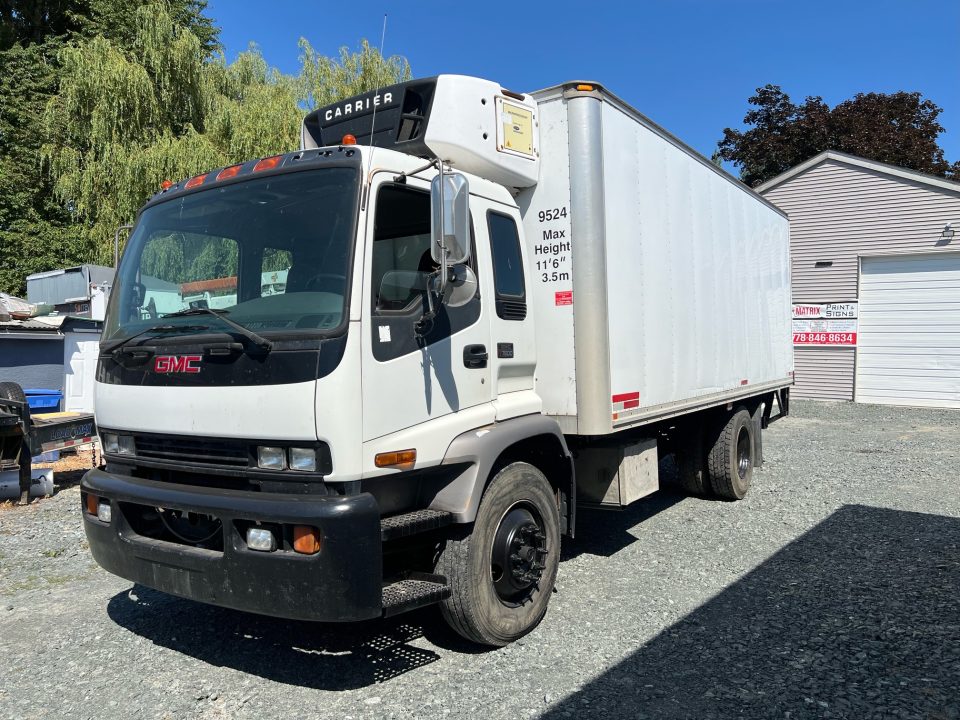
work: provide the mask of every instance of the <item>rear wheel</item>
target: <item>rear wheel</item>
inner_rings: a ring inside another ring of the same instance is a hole
[[[699,423],[684,431],[680,445],[675,453],[679,484],[683,490],[691,494],[704,497],[711,495],[711,485],[703,445],[703,429]]]
[[[543,473],[528,463],[513,463],[499,471],[484,493],[472,531],[448,539],[437,563],[437,572],[445,576],[451,589],[451,597],[443,602],[441,610],[445,620],[460,635],[477,643],[494,646],[503,646],[523,636],[536,627],[544,616],[554,585],[559,563],[560,538],[558,509],[552,488]]]
[[[754,425],[750,413],[741,407],[724,425],[712,447],[707,459],[710,480],[714,493],[724,499],[737,500],[742,499],[748,491],[751,483],[755,461],[754,452],[755,444],[753,439]]]

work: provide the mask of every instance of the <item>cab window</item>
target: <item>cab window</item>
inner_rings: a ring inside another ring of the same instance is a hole
[[[371,265],[371,305],[373,320],[373,352],[378,360],[384,361],[410,353],[468,327],[480,318],[480,292],[467,304],[457,308],[439,307],[437,315],[425,328],[422,337],[416,336],[415,327],[428,308],[428,282],[437,269],[430,252],[430,197],[428,192],[403,185],[390,184],[381,186],[376,197]]]

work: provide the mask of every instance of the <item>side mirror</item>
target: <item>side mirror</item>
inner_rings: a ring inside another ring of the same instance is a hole
[[[469,188],[467,179],[461,173],[436,175],[431,184],[431,256],[438,265],[444,266],[443,258],[446,254],[446,266],[458,265],[466,262],[469,258],[470,239],[469,228]]]

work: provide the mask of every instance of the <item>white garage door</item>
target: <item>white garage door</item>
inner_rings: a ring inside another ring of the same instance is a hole
[[[960,408],[960,253],[921,256],[863,259],[861,268],[856,387],[856,401],[896,405]]]

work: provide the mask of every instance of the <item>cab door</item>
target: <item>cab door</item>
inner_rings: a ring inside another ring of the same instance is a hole
[[[394,450],[417,449],[417,467],[438,463],[454,435],[491,422],[494,416],[491,401],[490,325],[487,314],[493,309],[481,286],[472,299],[460,307],[439,306],[436,318],[419,325],[428,306],[426,291],[428,275],[436,270],[430,255],[430,196],[428,182],[408,177],[405,184],[396,184],[389,173],[377,173],[370,194],[365,243],[363,307],[361,326],[363,351],[361,377],[365,468],[370,472],[374,453]],[[472,252],[470,263],[480,276],[489,275],[489,249],[484,247],[479,254]]]
[[[540,412],[543,403],[534,390],[536,363],[536,347],[534,333],[534,318],[528,307],[530,296],[528,285],[530,281],[520,234],[522,223],[516,207],[490,201],[481,213],[474,213],[482,243],[490,249],[492,286],[488,294],[491,300],[490,322],[492,342],[491,367],[497,420],[504,420],[515,416]]]

